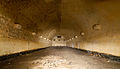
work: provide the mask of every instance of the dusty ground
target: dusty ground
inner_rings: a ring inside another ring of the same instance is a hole
[[[49,47],[51,48],[47,48],[30,54],[23,55],[18,57],[5,60],[0,62],[0,69],[120,69],[120,62],[118,62],[110,60],[103,58],[92,56],[86,53],[79,50],[74,49],[65,47]]]

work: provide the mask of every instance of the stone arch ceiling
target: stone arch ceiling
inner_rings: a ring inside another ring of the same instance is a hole
[[[113,37],[113,35],[118,36],[120,33],[120,13],[119,15],[120,9],[120,1],[118,0],[0,0],[0,7],[1,7],[0,11],[1,11],[0,13],[5,16],[10,18],[13,22],[14,23],[20,24],[24,30],[31,32],[35,32],[40,35],[42,34],[43,35],[46,37],[51,38],[55,35],[59,34],[63,35],[68,39],[76,35],[80,36],[80,40],[81,39],[80,32],[84,32],[85,34],[82,38],[82,40],[90,40],[101,39],[107,36]],[[94,30],[93,27],[96,24],[100,25],[100,29],[98,30]],[[53,32],[53,34],[51,35],[49,34]]]

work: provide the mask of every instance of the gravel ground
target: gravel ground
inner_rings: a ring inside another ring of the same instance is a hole
[[[107,59],[94,56],[93,56],[82,51],[70,48],[64,47],[51,47],[44,49],[36,52],[24,55],[19,56],[15,58],[11,58],[3,61],[0,61],[0,69],[120,69],[120,62],[118,62],[110,60]]]

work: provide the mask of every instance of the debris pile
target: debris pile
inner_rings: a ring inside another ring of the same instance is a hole
[[[40,60],[36,60],[32,63],[35,64],[37,64],[37,66],[35,66],[35,69],[40,69],[38,68],[43,69],[67,69],[72,68],[70,66],[71,62],[69,61],[68,61],[62,57],[58,56],[45,56],[47,57],[42,57],[42,59]]]

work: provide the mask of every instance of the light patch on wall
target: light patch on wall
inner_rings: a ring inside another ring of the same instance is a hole
[[[14,24],[14,28],[19,29],[21,29],[23,27],[19,24]]]
[[[36,35],[35,31],[34,33],[33,31],[32,35]]]
[[[83,36],[86,34],[84,32],[80,32],[80,35]]]
[[[56,29],[52,29],[48,31],[47,34],[47,38],[52,38],[56,33]]]
[[[84,46],[80,47],[80,48],[92,51],[96,51],[102,53],[110,54],[118,56],[120,56],[120,52],[119,48],[120,48],[118,44],[114,43],[108,43],[110,42],[104,43],[105,42],[101,43],[85,43]]]
[[[88,42],[84,42],[86,41],[78,43],[80,44],[79,47],[79,48],[87,50],[94,51],[102,53],[110,54],[118,56],[120,56],[120,49],[119,51],[120,47],[120,36],[118,35],[114,36],[107,36],[102,38],[98,38],[96,39],[95,37],[95,39]]]
[[[2,38],[0,38],[0,56],[10,54],[16,53],[29,50],[41,48],[46,47],[44,46],[48,45],[42,42],[31,42],[33,41],[29,42],[31,41],[26,41],[14,39]]]

